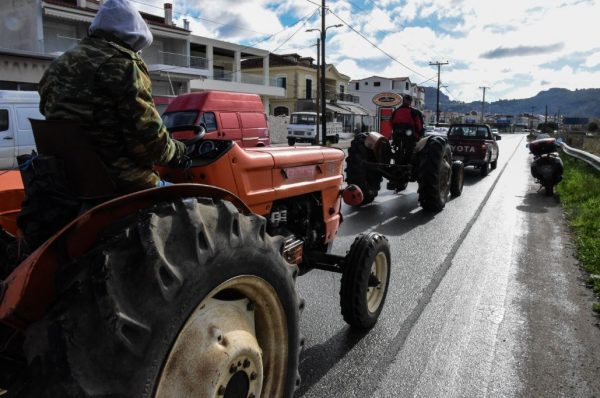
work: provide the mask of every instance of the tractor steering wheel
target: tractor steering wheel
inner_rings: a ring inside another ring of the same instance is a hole
[[[181,125],[172,127],[167,129],[170,134],[180,131],[192,131],[196,132],[196,136],[190,139],[185,140],[181,140],[186,146],[190,147],[197,143],[203,139],[206,133],[206,129],[204,125],[200,124],[201,125]]]

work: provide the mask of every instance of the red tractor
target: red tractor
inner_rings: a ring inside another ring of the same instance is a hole
[[[380,190],[383,176],[389,181],[387,187],[397,192],[405,190],[409,182],[418,182],[419,203],[424,210],[437,212],[443,209],[450,195],[461,196],[464,179],[464,167],[461,161],[453,161],[451,148],[446,138],[439,136],[420,137],[419,132],[406,128],[391,129],[391,107],[379,107],[379,126],[382,134],[375,132],[357,134],[351,143],[348,153],[346,172],[347,183],[356,185],[362,190],[364,197],[361,205],[369,204],[374,200]]]
[[[368,329],[375,324],[385,302],[391,270],[389,245],[385,237],[374,232],[358,236],[345,257],[328,253],[341,221],[341,195],[352,204],[362,200],[360,190],[352,186],[342,190],[342,150],[318,147],[273,147],[242,149],[232,141],[203,139],[204,128],[192,125],[198,136],[188,141],[192,162],[189,168],[158,167],[157,171],[173,185],[115,197],[100,161],[82,134],[73,134],[58,122],[33,122],[39,156],[30,164],[48,157],[67,165],[56,175],[82,207],[78,215],[31,253],[22,253],[15,221],[25,194],[15,171],[2,174],[0,197],[0,374],[0,392],[7,389],[9,396],[224,397],[291,397],[299,384],[298,364],[302,341],[299,331],[299,316],[304,304],[295,290],[295,277],[315,268],[341,273],[340,303],[344,320],[355,328]]]

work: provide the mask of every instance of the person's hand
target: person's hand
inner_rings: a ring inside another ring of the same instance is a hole
[[[191,167],[192,162],[191,158],[186,155],[185,155],[178,159],[177,158],[173,158],[168,164],[169,167],[180,168],[182,168],[187,169]]]

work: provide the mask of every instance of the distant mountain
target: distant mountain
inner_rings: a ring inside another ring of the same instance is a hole
[[[498,114],[509,114],[530,113],[533,106],[533,114],[544,114],[546,105],[548,106],[548,115],[555,115],[558,111],[562,115],[584,117],[600,117],[600,89],[582,89],[573,91],[561,88],[552,88],[546,91],[541,91],[534,97],[523,99],[501,100],[490,103],[486,101],[485,111]],[[481,100],[468,103],[451,100],[446,94],[440,91],[440,111],[467,112],[474,110],[481,111]],[[425,87],[425,93],[426,109],[435,111],[437,90],[435,87]]]

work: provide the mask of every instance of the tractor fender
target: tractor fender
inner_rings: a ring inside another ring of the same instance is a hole
[[[415,154],[420,152],[426,145],[429,139],[433,137],[431,136],[427,136],[419,140],[415,146],[414,152]]]
[[[55,290],[55,276],[58,271],[84,254],[93,246],[102,230],[115,221],[156,205],[156,204],[194,197],[209,197],[228,200],[244,214],[252,213],[239,197],[226,190],[212,186],[197,184],[176,184],[169,186],[144,190],[116,198],[95,207],[82,214],[49,239],[29,256],[6,278],[0,304],[0,322],[20,329],[24,328],[30,323],[41,318],[54,298]]]
[[[377,162],[382,163],[389,163],[391,150],[391,145],[389,141],[386,137],[379,133],[375,132],[368,132],[365,141],[365,146],[374,153]]]

